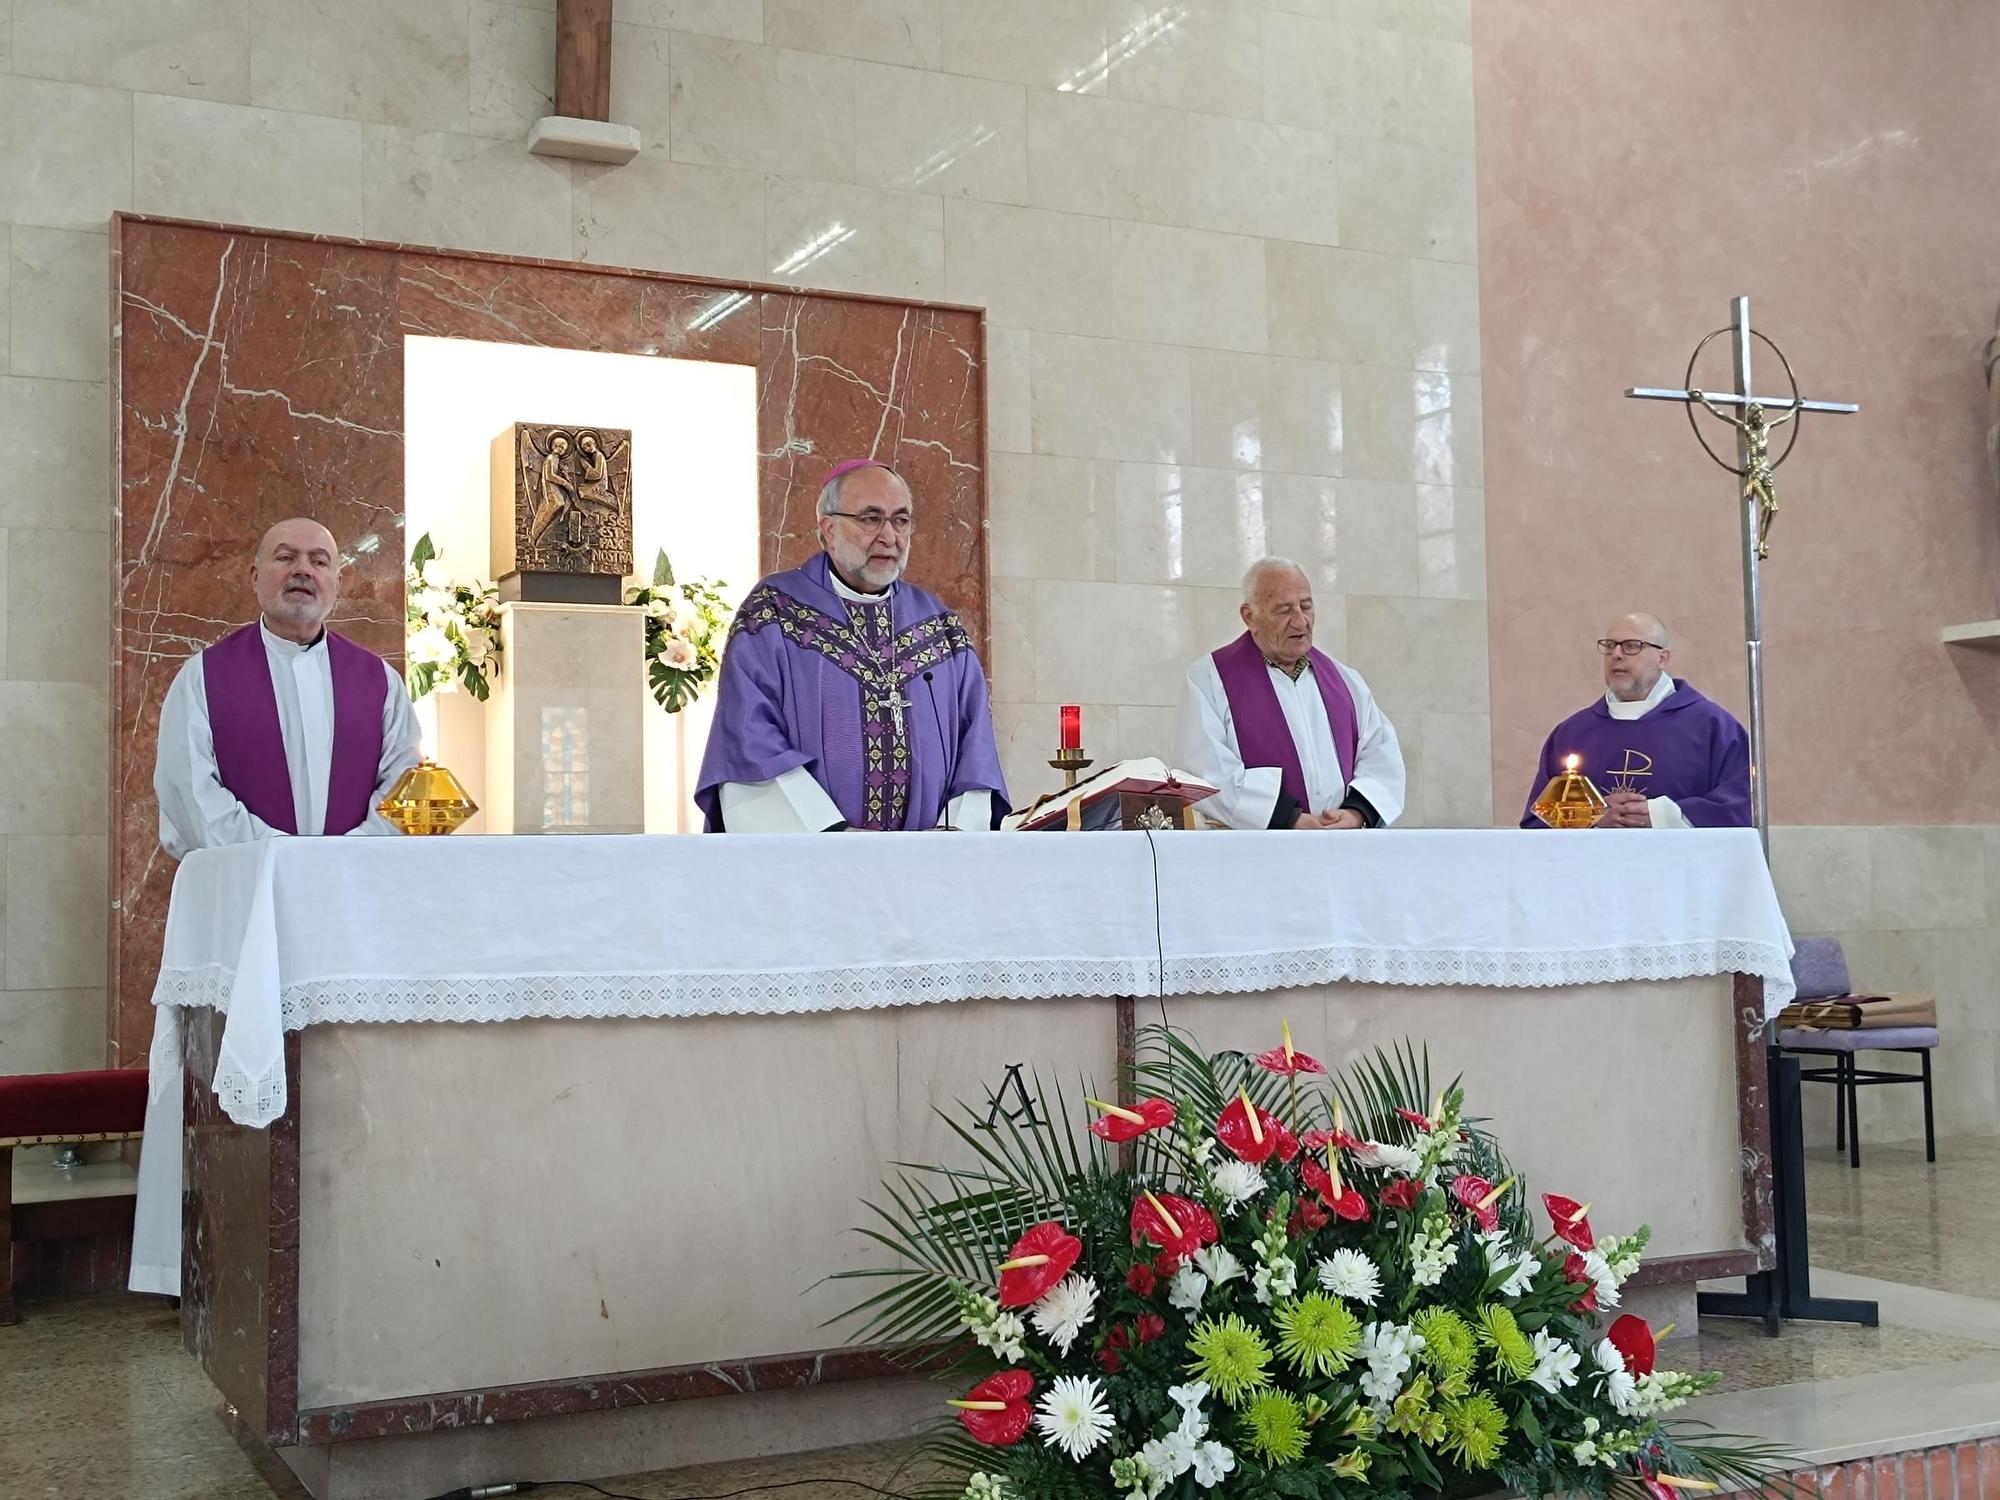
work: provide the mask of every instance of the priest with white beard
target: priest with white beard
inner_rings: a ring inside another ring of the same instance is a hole
[[[1219,789],[1199,805],[1206,816],[1235,829],[1346,829],[1387,826],[1401,814],[1405,799],[1405,770],[1397,737],[1360,675],[1313,647],[1314,617],[1311,583],[1301,568],[1285,559],[1265,558],[1253,564],[1244,576],[1240,614],[1247,631],[1235,641],[1196,661],[1188,670],[1180,708],[1177,766]]]
[[[420,756],[420,730],[399,673],[375,654],[325,628],[339,596],[340,555],[330,531],[315,521],[294,517],[266,532],[249,571],[261,616],[185,662],[162,703],[154,781],[162,847],[177,860],[198,849],[293,834],[395,833],[375,808]]]

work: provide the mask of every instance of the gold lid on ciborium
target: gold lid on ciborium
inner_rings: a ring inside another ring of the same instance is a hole
[[[1581,758],[1573,754],[1565,758],[1563,771],[1553,776],[1532,805],[1532,812],[1551,828],[1585,828],[1594,826],[1603,814],[1606,804],[1602,794],[1579,769]]]
[[[452,772],[426,758],[405,772],[377,810],[403,833],[410,835],[449,835],[479,810]]]

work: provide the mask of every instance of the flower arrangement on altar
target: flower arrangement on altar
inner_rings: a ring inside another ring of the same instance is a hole
[[[502,666],[497,589],[491,582],[457,583],[446,571],[428,532],[414,546],[406,577],[406,685],[413,702],[434,691],[451,692],[462,686],[475,698],[485,702]]]
[[[1157,1025],[1142,1032],[1135,1099],[1114,1103],[1036,1095],[1042,1127],[999,1116],[944,1117],[974,1166],[900,1165],[864,1234],[895,1257],[893,1264],[836,1274],[884,1284],[850,1310],[860,1340],[893,1344],[945,1385],[952,1414],[925,1450],[925,1495],[980,1500],[1059,1498],[1341,1500],[1509,1487],[1533,1498],[1558,1492],[1675,1500],[1675,1492],[1761,1485],[1787,1462],[1779,1449],[1662,1420],[1720,1377],[1662,1368],[1656,1331],[1636,1316],[1611,1317],[1650,1233],[1599,1234],[1584,1203],[1547,1193],[1541,1231],[1496,1142],[1466,1115],[1459,1085],[1431,1092],[1428,1061],[1406,1046],[1356,1063],[1338,1080],[1291,1040],[1258,1056],[1200,1053],[1182,1033]]]
[[[664,548],[657,554],[652,583],[627,590],[627,603],[645,610],[645,652],[649,688],[664,711],[675,714],[697,699],[703,687],[716,676],[731,612],[715,585],[705,580],[678,583]]]

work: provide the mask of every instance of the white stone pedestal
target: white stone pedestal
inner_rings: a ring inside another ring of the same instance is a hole
[[[643,692],[644,623],[641,611],[625,606],[514,602],[501,607],[504,672],[486,707],[486,831],[493,833],[642,833],[645,829]]]

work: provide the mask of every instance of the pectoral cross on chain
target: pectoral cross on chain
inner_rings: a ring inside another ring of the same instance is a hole
[[[900,686],[894,686],[887,697],[869,699],[869,709],[872,714],[887,708],[891,714],[895,734],[900,738],[905,734],[905,710],[914,706],[913,701],[906,698],[901,692]]]

